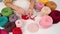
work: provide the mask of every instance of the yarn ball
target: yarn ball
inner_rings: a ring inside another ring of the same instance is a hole
[[[9,20],[11,22],[16,22],[14,21],[18,20],[18,16],[15,15],[15,14],[11,14],[13,15],[10,15]]]
[[[45,4],[50,0],[37,0],[39,2],[41,2]]]
[[[53,11],[54,10],[57,8],[57,4],[55,2],[51,1],[50,1],[46,3],[46,6],[50,7]]]
[[[38,2],[39,3],[36,3],[35,8],[39,13],[40,11],[44,6],[44,4],[40,2]]]
[[[3,30],[0,29],[0,34],[9,34],[7,31]]]
[[[43,16],[39,22],[39,24],[40,24],[42,28],[47,28],[51,27],[53,23],[53,19],[49,16]]]
[[[22,15],[22,19],[26,20],[29,19],[28,15]]]
[[[23,24],[21,20],[16,20],[15,25],[16,23],[16,27],[22,27]]]
[[[38,24],[32,23],[30,23],[27,28],[29,32],[32,32],[33,33],[38,31],[39,29]]]
[[[8,23],[8,18],[4,16],[1,16],[0,19],[0,26],[3,27]]]
[[[15,27],[12,31],[13,34],[22,34],[22,32],[21,28],[19,28]]]
[[[45,6],[41,9],[40,13],[42,16],[47,15],[49,15],[51,13],[51,9],[49,7]]]
[[[4,27],[6,31],[11,32],[12,32],[13,28],[17,27],[16,26],[14,22],[8,22]]]
[[[11,8],[7,7],[6,7],[2,9],[2,15],[5,16],[10,16],[13,12],[13,10]]]
[[[60,20],[60,11],[58,10],[51,10],[53,11],[49,14],[53,19],[53,24],[55,24],[59,22]]]

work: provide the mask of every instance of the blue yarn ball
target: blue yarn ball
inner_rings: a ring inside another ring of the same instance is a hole
[[[5,16],[1,16],[0,19],[0,27],[4,27],[8,22],[8,18]]]

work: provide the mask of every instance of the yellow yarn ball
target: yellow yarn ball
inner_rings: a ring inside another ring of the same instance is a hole
[[[45,4],[49,1],[47,0],[38,0],[38,2],[41,2]]]

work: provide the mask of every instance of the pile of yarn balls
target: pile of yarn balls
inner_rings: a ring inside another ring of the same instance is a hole
[[[55,2],[46,0],[38,0],[35,4],[34,9],[37,11],[35,12],[40,12],[40,13],[42,17],[40,21],[39,20],[39,24],[43,27],[41,28],[48,28],[53,24],[55,24],[59,22],[60,20],[60,11],[55,9],[57,8],[57,6]],[[24,23],[21,23],[21,19],[20,21],[19,18],[14,12],[14,10],[9,7],[6,7],[2,9],[0,15],[0,27],[4,28],[5,29],[0,29],[1,34],[9,34],[9,32],[13,32],[13,34],[23,34],[22,29],[18,27],[22,27],[20,26]],[[24,18],[28,15],[24,15],[23,17],[22,15],[22,19],[27,20],[29,18]],[[28,25],[29,29],[32,29],[34,30],[34,28],[33,26],[35,25],[35,24],[32,26],[33,28],[30,28],[31,26],[29,27]],[[31,23],[30,25],[32,25]],[[33,30],[32,32],[34,32]],[[20,23],[20,24],[19,25],[19,23]],[[47,24],[46,25],[46,23],[47,23]],[[18,24],[18,25],[17,26],[17,24]],[[37,26],[36,25],[36,27],[37,27]],[[37,29],[38,31],[38,28]],[[30,31],[31,31],[32,30],[30,30]],[[35,31],[35,32],[36,32],[37,31]]]

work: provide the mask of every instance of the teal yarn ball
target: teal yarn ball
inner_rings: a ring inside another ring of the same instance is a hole
[[[3,8],[1,13],[2,13],[3,16],[10,16],[13,12],[14,11],[10,8],[8,7],[4,7],[6,8]]]
[[[5,16],[1,16],[0,19],[0,27],[4,27],[8,22],[8,18]]]

